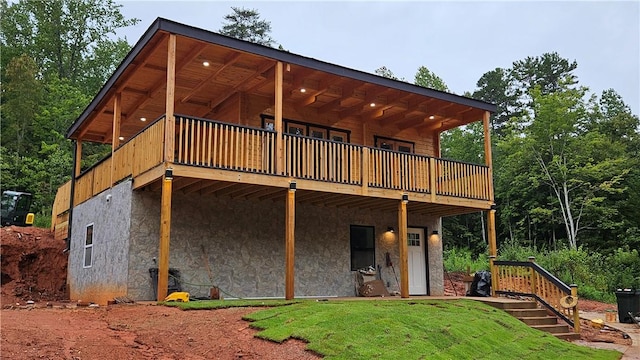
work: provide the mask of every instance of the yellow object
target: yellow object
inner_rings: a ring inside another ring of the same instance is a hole
[[[603,328],[604,326],[604,322],[603,320],[598,318],[599,319],[595,319],[591,320],[592,325],[596,328]]]
[[[34,213],[29,213],[26,215],[25,224],[28,225],[33,225],[35,216]]]
[[[560,300],[560,304],[563,308],[567,309],[572,308],[577,305],[578,301],[578,297],[576,296],[569,295],[562,297]]]
[[[189,296],[190,296],[188,292],[173,292],[164,299],[165,302],[173,301],[184,302],[189,302]]]

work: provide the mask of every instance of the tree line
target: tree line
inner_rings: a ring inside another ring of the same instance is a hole
[[[491,117],[492,142],[498,237],[500,241],[507,241],[549,249],[564,247],[573,249],[582,246],[607,252],[622,246],[640,248],[640,208],[639,120],[613,88],[596,95],[580,84],[575,72],[578,65],[554,52],[515,61],[510,68],[496,68],[482,75],[475,89],[462,95],[497,104],[498,111]],[[72,164],[72,145],[64,136],[66,130],[85,108],[130,49],[127,39],[116,37],[116,30],[138,23],[139,19],[126,19],[121,12],[121,7],[112,0],[66,0],[9,2],[0,0],[1,84],[0,112],[2,119],[0,153],[0,171],[2,190],[12,189],[32,191],[35,199],[34,207],[40,218],[49,216],[56,189],[70,177]],[[276,46],[277,42],[271,36],[271,23],[261,18],[258,10],[233,7],[231,13],[224,17],[220,33],[269,46]],[[482,124],[476,123],[441,134],[442,157],[482,164],[484,160]],[[484,215],[477,213],[443,219],[446,246],[463,246],[482,253],[486,248]],[[449,92],[445,81],[422,65],[416,72],[414,84]],[[93,163],[111,151],[108,146],[86,144],[83,148],[83,168]],[[383,66],[374,72],[381,76],[397,79],[391,70]]]

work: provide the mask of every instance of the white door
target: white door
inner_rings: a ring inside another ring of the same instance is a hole
[[[414,228],[407,228],[407,235],[408,248],[409,292],[410,295],[426,295],[427,293],[426,268],[425,253],[425,244],[424,229]]]

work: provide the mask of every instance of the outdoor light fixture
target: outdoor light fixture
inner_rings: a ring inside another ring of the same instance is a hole
[[[376,105],[373,101],[371,104],[370,102],[370,107],[375,107]]]
[[[302,93],[306,93],[306,89],[305,88],[301,88],[300,91]]]
[[[387,228],[387,232],[394,233],[395,229],[394,231],[394,227],[390,226]]]
[[[173,169],[171,168],[167,168],[165,171],[165,179],[167,179],[169,180],[173,178]]]
[[[297,189],[297,185],[295,181],[293,181],[291,182],[290,183],[289,189],[291,190],[295,190],[294,191]]]
[[[408,194],[402,194],[402,199],[403,203],[404,201],[408,202],[409,198],[408,200]]]
[[[438,235],[438,230],[433,230],[432,234],[434,235]]]
[[[205,67],[209,67],[210,65],[210,63],[209,62],[205,60],[205,61],[202,62],[202,65]]]
[[[121,141],[125,139],[123,136],[120,136],[119,139]]]
[[[140,121],[145,122],[146,122],[147,118],[146,120],[146,117],[142,117],[141,116]]]
[[[431,120],[434,120],[436,118],[434,117],[436,116],[433,115],[429,116],[430,121]]]

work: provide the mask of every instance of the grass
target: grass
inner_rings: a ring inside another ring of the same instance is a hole
[[[161,304],[168,306],[177,307],[183,310],[206,310],[221,309],[233,307],[275,307],[294,304],[300,301],[292,300],[205,300],[203,301],[175,302],[162,302]]]
[[[618,359],[620,354],[614,351],[593,349],[572,344],[558,339],[549,334],[532,329],[523,323],[501,311],[484,304],[470,300],[430,300],[382,301],[329,301],[325,302],[303,301],[286,306],[275,307],[247,315],[244,319],[252,321],[252,327],[259,329],[258,337],[277,342],[282,342],[290,338],[302,339],[308,342],[308,348],[331,359],[522,359]]]

